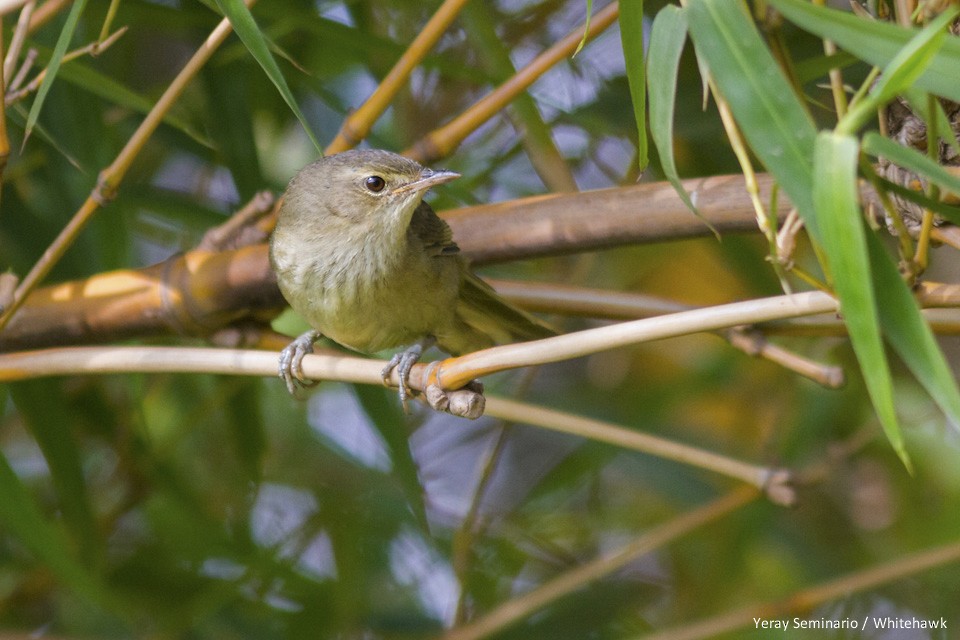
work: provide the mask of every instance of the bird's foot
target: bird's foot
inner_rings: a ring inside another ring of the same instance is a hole
[[[412,395],[409,388],[409,380],[412,368],[419,360],[424,350],[429,348],[436,342],[435,338],[429,337],[413,345],[401,352],[394,354],[391,359],[381,371],[381,375],[385,385],[390,386],[390,376],[393,370],[397,370],[399,381],[399,396],[404,412],[409,413],[407,401]]]
[[[305,376],[302,367],[302,362],[305,355],[312,353],[314,343],[320,338],[320,333],[314,330],[310,330],[300,335],[281,351],[279,360],[278,375],[284,382],[291,395],[295,395],[298,386],[308,387],[317,384],[317,381],[308,380]]]
[[[446,391],[436,382],[428,385],[424,395],[429,405],[435,410],[448,413],[452,415],[469,419],[477,419],[483,415],[485,407],[485,398],[483,394],[483,384],[478,380],[473,380],[462,388],[454,390]]]

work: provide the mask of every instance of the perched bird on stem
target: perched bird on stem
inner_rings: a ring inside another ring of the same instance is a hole
[[[304,168],[293,178],[284,194],[270,248],[270,258],[281,291],[290,305],[313,329],[296,338],[281,354],[278,373],[293,394],[298,383],[306,384],[301,362],[322,334],[345,347],[367,353],[405,346],[409,347],[394,355],[383,371],[385,383],[394,369],[398,371],[400,398],[406,408],[410,370],[425,350],[435,345],[454,356],[504,343],[554,336],[555,330],[534,317],[510,305],[471,272],[452,237],[451,228],[421,199],[429,188],[460,177],[456,172],[430,169],[397,154],[379,150],[353,150],[319,159]],[[476,418],[482,413],[482,395],[468,407],[452,408],[444,393],[438,389],[426,394],[432,407]]]

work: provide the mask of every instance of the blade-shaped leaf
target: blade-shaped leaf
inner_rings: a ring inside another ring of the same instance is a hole
[[[45,75],[27,117],[23,142],[24,146],[35,125],[47,95],[52,85],[77,26],[80,16],[85,8],[86,0],[76,0],[72,6],[56,43],[52,57],[47,66]]]
[[[644,170],[648,163],[648,145],[646,133],[646,82],[643,51],[643,0],[627,0],[620,3],[619,23],[627,76],[638,134],[638,154],[640,170]]]
[[[587,40],[589,33],[590,25],[592,14],[592,0],[586,0],[586,17],[584,27],[584,34],[571,57],[574,57],[581,51]]]
[[[695,214],[700,215],[680,181],[674,158],[673,141],[674,111],[679,63],[687,35],[687,22],[684,10],[669,4],[658,13],[653,23],[648,54],[650,127],[652,139],[657,151],[664,174],[688,208]]]
[[[816,130],[812,120],[756,31],[751,18],[742,2],[727,0],[691,0],[687,7],[688,29],[700,56],[707,61],[715,82],[730,106],[743,134],[753,150],[785,191],[799,211],[811,233],[818,238],[818,226],[812,199],[812,159]]]
[[[403,426],[404,422],[401,410],[395,401],[391,391],[367,385],[354,385],[354,389],[361,406],[387,445],[392,465],[392,472],[402,488],[412,511],[424,531],[428,531],[428,524],[424,490],[419,475],[418,468],[411,451],[407,434]]]
[[[67,427],[71,422],[71,412],[60,395],[63,391],[51,380],[36,380],[10,385],[10,392],[15,404],[42,451],[51,475],[64,521],[80,547],[84,557],[93,559],[99,550],[99,537],[83,474],[81,458],[73,435]]]
[[[875,132],[869,132],[864,136],[863,147],[866,152],[875,156],[882,156],[898,166],[924,176],[944,190],[960,195],[960,177],[951,174],[940,165],[924,154],[914,149],[906,147]]]
[[[896,55],[886,67],[871,92],[871,96],[880,104],[884,104],[895,96],[913,85],[926,70],[942,46],[946,36],[945,30],[960,10],[956,7],[943,13],[913,37]]]
[[[875,66],[886,67],[917,33],[917,31],[878,21],[864,20],[851,13],[818,6],[805,0],[769,0],[771,4],[789,20],[803,29],[820,37],[832,40],[839,46]],[[917,86],[927,91],[960,102],[960,83],[956,82],[957,70],[960,66],[960,38],[948,36],[926,70],[916,81]]]
[[[60,529],[43,515],[4,455],[0,455],[0,506],[0,522],[5,530],[13,535],[42,562],[46,565],[57,578],[81,596],[95,602],[106,603],[110,599],[100,580],[80,564],[69,552],[70,544]]]
[[[913,190],[905,186],[894,183],[884,178],[878,178],[879,184],[885,189],[906,200],[940,215],[947,220],[960,224],[960,208],[948,205],[940,200],[933,200],[920,191]]]
[[[830,273],[834,274],[834,285],[853,348],[859,362],[867,389],[881,423],[893,447],[906,465],[910,466],[894,407],[892,380],[881,337],[877,303],[873,290],[865,229],[859,206],[857,167],[859,148],[857,138],[823,131],[815,143],[813,197],[821,227],[821,240]]]
[[[109,76],[78,60],[73,60],[62,68],[59,75],[64,80],[117,105],[145,115],[150,111],[155,103],[144,95],[133,90]],[[178,130],[201,145],[210,149],[214,148],[213,142],[177,113],[175,108],[165,114],[163,119],[166,124]]]
[[[948,418],[954,429],[960,430],[960,388],[929,326],[921,314],[916,300],[903,281],[897,269],[884,250],[878,238],[869,234],[868,243],[877,303],[883,311],[880,317],[883,333],[891,346]]]
[[[261,32],[247,6],[240,0],[217,0],[217,4],[228,19],[241,40],[263,69],[267,76],[276,87],[293,114],[297,117],[315,148],[322,154],[322,148],[297,103],[271,52],[266,40]]]
[[[851,133],[858,130],[876,116],[875,112],[899,94],[911,87],[929,66],[940,49],[946,37],[945,29],[958,11],[947,11],[916,34],[894,57],[882,72],[879,79],[866,98],[858,102],[838,124],[836,130],[842,133]]]

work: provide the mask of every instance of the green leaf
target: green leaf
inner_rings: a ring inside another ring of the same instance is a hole
[[[103,603],[109,599],[99,579],[85,568],[71,555],[69,542],[62,532],[43,515],[4,455],[0,455],[0,508],[0,522],[5,530],[14,536],[65,585],[72,589],[78,595],[91,601]]]
[[[941,201],[932,199],[926,196],[923,192],[914,190],[892,182],[884,178],[877,177],[881,186],[889,192],[893,193],[901,198],[914,203],[921,207],[928,209],[950,221],[960,224],[960,208],[948,205]]]
[[[954,176],[926,155],[914,149],[903,146],[875,132],[869,132],[864,136],[863,147],[866,152],[874,156],[882,156],[896,165],[925,177],[937,185],[943,190],[960,195],[960,177]]]
[[[831,69],[843,69],[859,62],[856,57],[844,51],[840,51],[834,54],[818,56],[800,61],[794,66],[794,71],[801,85],[806,84],[827,75]]]
[[[805,30],[820,37],[832,40],[839,46],[874,66],[886,67],[919,31],[884,22],[865,20],[847,12],[824,8],[803,0],[769,0],[771,4],[789,20]],[[942,47],[933,57],[927,69],[916,80],[916,85],[928,92],[960,102],[960,83],[956,82],[957,70],[960,65],[960,38],[947,36]]]
[[[875,112],[899,94],[911,87],[929,66],[935,55],[941,48],[946,36],[944,30],[958,11],[946,11],[914,36],[894,57],[882,72],[879,79],[866,98],[856,104],[838,124],[836,128],[838,132],[850,133],[859,129],[876,116]]]
[[[649,106],[651,137],[658,153],[664,174],[688,208],[696,215],[701,216],[681,183],[674,158],[673,139],[674,113],[678,71],[680,59],[687,35],[687,22],[685,12],[680,8],[669,4],[658,13],[653,23],[648,54],[649,88]]]
[[[687,7],[689,30],[701,60],[707,64],[717,86],[729,104],[744,136],[753,150],[791,199],[814,237],[819,237],[817,221],[812,198],[812,161],[816,127],[755,29],[753,21],[742,2],[727,0],[691,0]]]
[[[392,473],[401,487],[412,511],[424,532],[429,530],[423,486],[420,481],[418,469],[410,449],[408,435],[404,428],[405,420],[399,405],[395,400],[395,390],[367,385],[352,385],[361,406],[388,447],[392,465]]]
[[[63,79],[103,99],[125,108],[145,115],[153,108],[154,101],[122,84],[112,77],[102,73],[78,60],[73,60],[62,67],[59,75]],[[210,138],[199,131],[176,113],[176,108],[165,114],[163,120],[168,125],[181,132],[203,146],[212,149],[214,145]]]
[[[582,49],[585,44],[588,37],[592,13],[592,0],[586,0],[586,16],[583,36],[577,46],[571,57],[575,57]]]
[[[960,430],[960,388],[929,326],[923,317],[916,300],[902,279],[896,267],[885,252],[881,243],[875,235],[869,233],[868,242],[877,303],[883,311],[880,320],[884,335],[894,350],[948,418],[954,429]]]
[[[85,8],[86,0],[76,0],[73,4],[56,43],[52,57],[46,68],[46,73],[28,114],[23,143],[25,145],[36,123],[45,100],[60,67],[63,58],[71,41],[81,14]]]
[[[619,23],[627,76],[638,134],[638,154],[640,170],[644,170],[649,162],[648,145],[646,131],[646,84],[643,49],[643,0],[625,0],[620,3]],[[681,48],[685,36],[681,36]]]
[[[829,272],[834,275],[834,285],[853,348],[859,362],[869,395],[888,438],[905,465],[911,467],[894,407],[892,380],[881,337],[877,301],[874,294],[864,222],[860,212],[857,169],[859,146],[856,138],[831,132],[822,132],[815,143],[813,197],[821,225],[821,241]]]
[[[913,85],[928,67],[942,46],[946,36],[945,29],[960,10],[956,8],[946,11],[915,35],[906,46],[902,48],[884,70],[870,94],[880,106]]]
[[[230,21],[238,36],[275,86],[290,109],[300,122],[310,140],[322,156],[322,147],[316,138],[304,115],[298,105],[270,50],[266,40],[261,32],[247,6],[240,0],[217,0],[217,4]]]
[[[50,471],[52,481],[57,493],[59,509],[75,540],[79,543],[85,559],[92,560],[99,552],[99,536],[87,492],[80,454],[69,426],[72,422],[70,411],[62,397],[62,390],[57,382],[49,380],[35,380],[9,386],[15,404],[41,449]]]

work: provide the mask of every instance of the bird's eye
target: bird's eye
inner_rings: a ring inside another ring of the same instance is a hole
[[[367,177],[364,181],[364,184],[367,189],[372,192],[377,193],[383,190],[385,186],[385,181],[382,177],[375,175]]]

